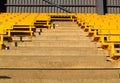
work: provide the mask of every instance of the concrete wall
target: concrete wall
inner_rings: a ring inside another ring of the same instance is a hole
[[[107,13],[120,13],[120,0],[107,0]]]
[[[7,8],[7,12],[36,12],[49,13],[47,12],[54,13],[61,13],[66,12],[61,9],[55,6],[51,6],[51,4],[49,4],[46,2],[42,0],[7,0],[7,5],[8,3]],[[96,7],[93,6],[96,6],[96,0],[48,0],[51,2],[55,4],[57,4],[61,6],[65,9],[72,12],[79,13],[95,13],[96,11]],[[20,6],[17,6],[18,5]]]

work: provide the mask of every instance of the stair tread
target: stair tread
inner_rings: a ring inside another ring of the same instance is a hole
[[[78,75],[79,78],[77,79],[73,78],[75,79],[71,79],[74,77],[72,75],[71,78],[65,79],[67,78],[63,79],[64,78],[65,76],[64,77],[62,76],[61,75],[59,76],[57,78],[53,78],[49,76],[51,79],[48,79],[44,78],[37,76],[39,77],[35,77],[38,79],[24,79],[22,77],[25,77],[23,76],[21,77],[23,79],[13,79],[6,80],[8,79],[4,80],[0,80],[1,83],[21,83],[19,82],[24,83],[76,83],[74,82],[78,83],[76,82],[83,83],[119,83],[120,80],[115,78],[116,77],[112,78],[114,77],[109,77],[112,79],[107,80],[109,79],[105,79],[102,77],[100,77],[104,79],[92,79],[92,76],[91,79],[86,78],[86,79],[81,78],[80,80],[80,78]],[[19,78],[19,76],[15,77],[13,78]],[[105,75],[106,77],[109,75]],[[68,76],[67,74],[66,78]],[[31,77],[29,76],[28,76],[29,78]],[[36,74],[38,73],[37,71]],[[88,75],[83,75],[86,76]],[[34,71],[33,73],[35,73]],[[52,75],[51,73],[50,75]],[[77,77],[76,75],[75,77]],[[61,77],[62,77],[63,77],[62,79]],[[40,73],[39,74],[40,76]]]
[[[106,57],[100,56],[58,56],[60,57],[56,56],[58,57],[54,56],[30,56],[32,57],[24,56],[1,56],[0,61],[1,64],[0,65],[1,68],[113,68],[115,67],[115,63],[112,63],[106,62]],[[116,66],[117,68],[117,65]]]

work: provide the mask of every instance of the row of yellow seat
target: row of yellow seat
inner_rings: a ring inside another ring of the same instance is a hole
[[[28,33],[31,38],[34,34],[36,27],[45,27],[50,28],[51,26],[51,24],[50,24],[52,20],[68,20],[72,21],[76,20],[72,17],[75,17],[75,14],[68,14],[60,13],[62,14],[52,13],[48,13],[50,14],[44,13],[1,13],[0,16],[0,49],[3,49],[5,45],[3,45],[4,43],[4,38],[7,37],[11,38],[11,36],[18,35],[18,34],[20,35],[27,34],[28,36]],[[54,18],[52,17],[56,17],[57,16],[60,18]]]
[[[32,37],[35,30],[34,31],[35,28],[34,23],[36,19],[39,15],[38,13],[4,13],[0,14],[0,49],[3,49],[5,45],[3,45],[4,43],[4,37],[11,37],[13,33],[13,37],[16,33],[18,35],[18,33],[21,33],[19,35],[24,34],[29,34],[30,37]]]
[[[120,48],[119,50],[120,46],[119,47],[120,43],[120,24],[119,26],[120,18],[120,14],[108,14],[104,15],[90,14],[78,14],[76,15],[77,19],[77,23],[82,27],[80,28],[85,29],[83,30],[89,33],[87,34],[91,37],[93,37],[93,40],[96,42],[101,42],[101,48],[106,49],[104,50],[109,50],[110,52],[110,59],[111,57],[113,61],[119,61],[120,57]]]

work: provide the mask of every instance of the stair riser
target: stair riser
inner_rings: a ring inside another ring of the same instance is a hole
[[[45,56],[47,57],[43,56],[44,57],[40,56],[42,57],[36,56],[30,56],[32,57],[25,56],[21,57],[23,56],[17,57],[19,56],[1,56],[0,61],[1,64],[2,62],[1,67],[2,68],[109,68],[110,66],[110,69],[112,65],[110,64],[106,64],[106,60],[105,62],[106,57],[100,56],[76,56],[77,57],[73,56],[60,56],[58,57],[59,56],[54,57],[56,56],[51,57],[53,56]]]
[[[43,50],[39,50],[35,49],[37,50],[32,51],[34,50],[28,50],[30,51],[25,50],[27,51],[23,50],[18,50],[20,51],[16,50],[3,52],[0,52],[2,56],[3,55],[14,55],[12,56],[17,55],[22,56],[24,55],[33,56],[31,55],[35,56],[33,55],[38,56],[104,56],[108,54],[106,53],[105,53],[102,51],[91,51],[91,50],[86,52],[86,50],[78,51],[68,51],[70,50],[66,51],[67,50],[63,51],[59,51],[53,50],[54,51],[45,50],[47,51]]]
[[[81,36],[85,36],[86,35],[87,37],[87,33],[49,33],[45,34],[47,33],[42,33],[43,37],[45,35],[55,35],[53,36],[58,35],[56,36],[61,35],[67,36],[68,34],[69,36],[72,35]]]
[[[44,43],[45,42],[41,43],[38,42],[39,43],[35,42],[37,43],[29,43],[31,44],[27,43],[18,43],[18,46],[21,46],[26,47],[24,46],[31,47],[33,46],[36,47],[34,46],[39,47],[96,47],[95,44],[82,44],[81,42],[76,44],[74,43],[61,43],[57,42],[59,43],[56,43],[52,42],[54,43],[50,42]],[[13,46],[14,46],[14,45],[13,44]]]
[[[83,40],[90,41],[90,38],[89,37],[77,36],[79,37],[75,36],[41,36],[37,37],[33,37],[32,40],[32,41],[43,40],[81,40],[79,41]],[[31,38],[29,37],[23,37],[22,40],[25,41],[31,41]],[[19,37],[15,37],[14,36],[13,41],[19,41],[21,39]]]
[[[3,74],[7,76],[9,76],[13,79],[10,79],[0,80],[1,83],[49,83],[47,82],[52,83],[79,83],[77,82],[82,83],[102,83],[100,82],[105,83],[119,83],[120,80],[117,79],[119,79],[119,75],[117,74],[120,72],[113,70],[104,70],[106,71],[100,70],[101,71],[95,70],[73,70],[75,71],[71,70],[26,70],[28,71],[24,70],[11,70],[13,71],[7,70],[1,70],[0,73],[0,75],[4,75]]]

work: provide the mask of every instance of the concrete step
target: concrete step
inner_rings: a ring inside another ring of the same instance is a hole
[[[70,23],[65,22],[63,23],[62,21],[61,23],[57,23],[55,24],[57,28],[58,27],[78,27],[78,25],[76,23],[72,22],[71,23],[69,22]],[[53,24],[52,25],[53,27]]]
[[[35,33],[36,38],[37,37],[44,36],[78,36],[81,37],[79,36],[84,37],[88,37],[88,33],[83,33],[85,32],[81,33],[55,33],[51,32],[53,33],[50,32],[48,33],[42,33],[38,34],[40,33]]]
[[[105,52],[104,51],[106,52],[107,51],[101,48],[93,47],[53,47],[55,48],[51,47],[14,47],[13,45],[12,49],[9,49],[12,50],[28,50],[26,49],[33,50],[37,50],[35,49],[41,50],[45,50],[49,49],[50,51],[57,50],[59,51],[64,50],[68,51],[69,50],[74,51],[78,51],[82,50],[80,51],[88,49],[89,50],[101,51]],[[2,51],[4,51],[3,49]],[[8,50],[8,51],[9,51],[9,50]]]
[[[94,52],[96,51],[91,52],[93,51],[85,53],[85,51],[80,52],[78,53],[79,52],[74,52],[74,51],[67,53],[69,52],[66,52],[62,51],[64,52],[58,51],[53,51],[55,52],[51,51],[53,52],[48,51],[44,52],[46,51],[43,52],[35,51],[34,52],[31,50],[33,52],[27,51],[15,51],[17,52],[12,51],[4,53],[2,51],[1,56],[104,56],[102,57],[107,56],[109,55],[101,52]],[[49,54],[48,55],[48,53],[49,53]],[[92,55],[92,53],[93,53],[93,54]]]
[[[50,33],[54,34],[52,33],[57,34],[69,34],[67,35],[72,34],[77,34],[85,35],[89,34],[82,31],[56,31],[52,32],[54,31],[48,31],[46,32],[42,31],[44,32],[40,34],[52,34]],[[79,36],[80,35],[78,35],[78,36]]]
[[[48,42],[57,43],[69,43],[67,44],[72,43],[76,44],[74,43],[78,44],[80,43],[83,44],[90,44],[95,45],[97,43],[90,40],[46,40],[48,41],[44,40],[39,41],[35,40],[37,41],[33,40],[34,41],[29,43],[35,43],[39,42],[43,43],[41,42],[50,43]],[[25,42],[24,41],[24,43],[25,43]],[[27,43],[27,42],[26,41],[26,43]]]
[[[77,25],[73,25],[72,27],[72,24],[68,24],[70,25],[67,24],[67,26],[65,25],[60,24],[58,25],[56,24],[55,28],[81,28]],[[53,26],[52,27],[53,29]]]
[[[120,79],[119,81],[119,71],[111,70],[104,70],[106,71],[100,70],[1,70],[0,73],[0,75],[4,75],[9,77],[12,79],[7,80],[9,79],[1,79],[0,82],[3,83],[119,83]]]
[[[89,34],[82,32],[84,33],[70,33],[72,32],[68,33],[65,33],[61,32],[63,33],[59,33],[55,32],[57,33],[53,32],[55,33],[47,32],[49,33],[41,33],[41,35],[65,35],[65,36],[69,35],[82,36],[87,36]]]
[[[67,28],[62,29],[64,28],[60,29],[62,28],[58,29],[60,28],[50,29],[44,29],[43,27],[42,32],[84,32],[82,29],[78,28],[68,28],[66,29]],[[38,28],[35,30],[40,31],[40,29]]]
[[[61,35],[62,36],[57,35],[56,37],[56,35],[46,36],[41,35],[41,36],[34,37],[31,39],[36,41],[39,40],[39,41],[42,40],[84,40],[88,41],[86,40],[90,41],[89,37],[78,36],[74,36],[74,35],[69,36],[65,35],[67,36]],[[22,38],[24,39],[22,40],[28,40],[26,39]],[[19,39],[19,38],[18,37],[18,39]],[[29,38],[28,37],[28,39],[29,39]]]
[[[42,28],[43,32],[45,30],[49,31],[47,30],[58,30],[56,31],[61,30],[61,31],[70,30],[70,31],[73,30],[83,31],[85,30],[83,30],[79,27],[67,27],[61,26],[63,27],[55,27],[55,29],[51,28],[51,29]],[[36,31],[39,31],[39,27],[38,30]]]
[[[31,37],[27,37],[26,35],[26,37],[22,37],[22,40],[25,41],[38,40],[84,40],[88,41],[86,40],[90,41],[91,39],[85,35],[81,36],[73,35],[38,35],[38,32],[36,36],[37,37],[32,37],[32,40]],[[20,39],[20,37],[12,37],[12,40],[15,41],[19,41]]]
[[[26,47],[26,50],[24,47],[22,50],[22,48],[18,50],[6,50],[0,51],[1,56],[35,56],[33,55],[38,56],[104,56],[102,57],[107,56],[108,56],[108,51],[99,50],[86,48],[87,49],[78,48],[66,48],[68,47],[64,48],[37,48],[31,49]],[[86,51],[87,50],[87,53]]]
[[[53,24],[58,24],[67,25],[68,27],[69,24],[76,25],[78,23],[74,22],[64,21],[65,22],[61,21],[57,21],[52,23]]]
[[[64,27],[71,28],[78,28],[79,26],[75,24],[76,25],[68,24],[63,24],[65,25],[61,24],[59,24],[55,27],[58,28]]]
[[[105,53],[103,54],[107,54],[110,52],[101,48],[93,47],[17,47],[13,46],[10,48],[10,52],[12,50],[28,50],[29,48],[30,52],[32,50],[43,50],[41,51],[45,50],[54,51],[52,50],[60,51],[64,51],[62,50],[67,51],[71,51],[69,50],[74,51],[81,51],[79,50],[83,51],[90,50],[100,52],[98,51]],[[6,50],[3,50],[0,52],[4,51]],[[9,50],[8,49],[8,51],[9,51]]]
[[[47,69],[52,68],[119,68],[120,66],[118,64],[120,63],[111,63],[106,61],[106,57],[100,56],[28,56],[30,57],[26,56],[1,56],[0,59],[0,68],[49,68]]]
[[[94,42],[86,41],[74,41],[76,40],[68,41],[67,40],[61,41],[63,40],[59,41],[53,40],[48,41],[50,40],[46,41],[42,40],[44,41],[40,41],[28,42],[22,42],[18,43],[18,46],[27,47],[96,47],[95,43]],[[14,46],[14,43],[10,44]]]
[[[51,23],[53,24],[51,25],[56,24],[56,26],[70,26],[68,27],[73,26],[78,26],[76,22],[54,22],[56,23]]]
[[[55,24],[57,28],[58,27],[78,27],[77,23],[73,22],[58,22],[60,23],[57,22],[52,24],[51,25]]]
[[[101,77],[104,76],[112,79],[106,79],[108,78],[104,79],[93,79],[91,78],[93,77],[89,76],[91,79],[64,79],[60,77],[63,77],[63,75],[58,76],[54,79],[45,79],[47,78],[42,76],[44,76],[46,75],[39,76],[41,77],[39,78],[41,79],[24,79],[25,77],[25,75],[23,79],[22,77],[24,76],[19,77],[15,77],[17,74],[16,75],[14,74],[13,78],[20,78],[18,79],[13,79],[5,80],[7,79],[3,80],[0,80],[1,83],[78,83],[76,82],[83,83],[119,83],[120,80],[118,79],[113,79],[113,77],[111,77],[112,75],[113,74],[109,75],[108,73],[108,76],[105,72],[105,75],[100,74],[99,77],[103,78]],[[71,78],[75,77],[79,77],[80,78],[78,75],[72,76],[75,74],[73,73],[68,76],[71,76]],[[35,76],[38,74],[40,75],[42,74],[36,73]],[[29,73],[22,73],[26,75],[27,74]],[[83,76],[87,76],[89,75],[85,75]],[[21,73],[24,71],[19,72]],[[31,77],[33,75],[32,73]],[[42,77],[43,77],[44,78],[40,78]],[[49,74],[45,74],[47,75]],[[94,75],[93,73],[92,75]],[[66,77],[68,77],[67,75]],[[11,72],[12,74],[12,71]]]

